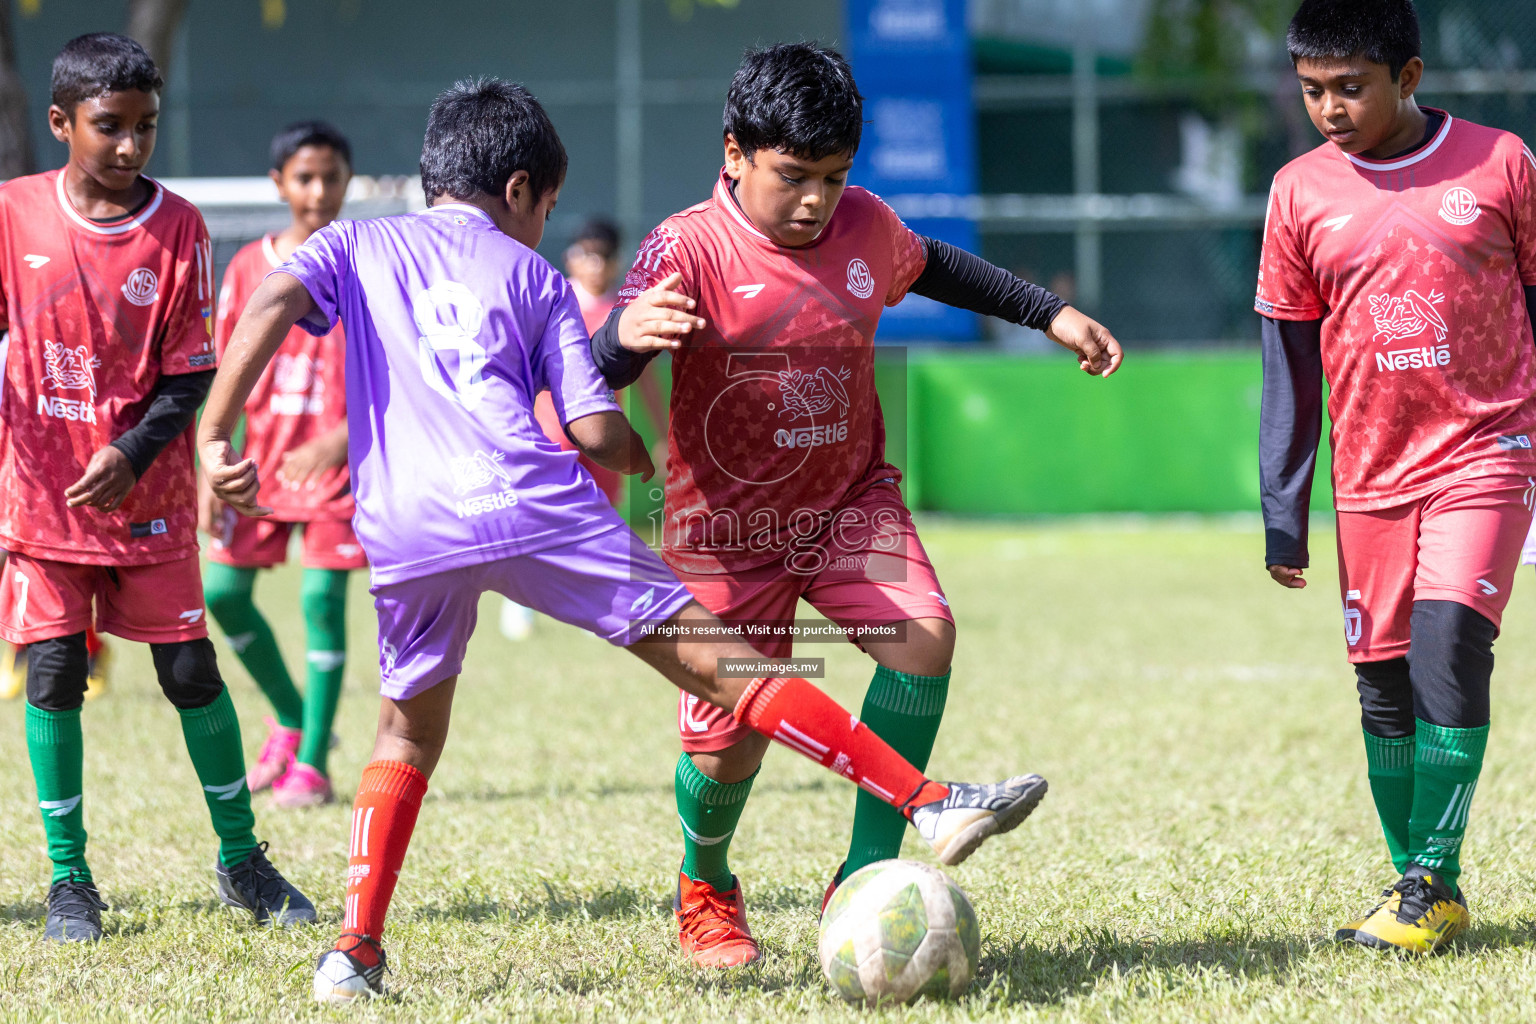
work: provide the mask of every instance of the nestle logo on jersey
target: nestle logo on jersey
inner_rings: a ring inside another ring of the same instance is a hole
[[[1376,353],[1376,368],[1381,371],[1427,368],[1438,366],[1447,366],[1450,362],[1449,345],[1436,346]]]
[[[774,433],[774,443],[781,448],[802,448],[817,447],[846,441],[848,433],[848,422],[844,420],[837,423],[797,428],[793,430],[779,429]]]
[[[84,422],[93,424],[97,423],[93,404],[85,401],[79,401],[57,397],[39,395],[37,399],[37,414],[65,420]]]

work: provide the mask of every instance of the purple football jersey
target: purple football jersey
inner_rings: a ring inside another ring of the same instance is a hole
[[[592,537],[623,524],[574,453],[547,440],[533,414],[536,392],[549,388],[562,423],[619,407],[593,363],[577,299],[563,276],[535,252],[500,231],[486,213],[470,205],[447,203],[416,214],[360,221],[337,221],[314,235],[273,273],[288,273],[305,285],[318,309],[299,325],[319,335],[344,322],[350,471],[356,499],[355,530],[367,554],[375,585],[397,582]]]

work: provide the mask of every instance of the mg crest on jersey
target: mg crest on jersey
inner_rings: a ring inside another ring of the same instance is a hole
[[[132,272],[121,289],[123,296],[136,306],[146,306],[152,304],[157,298],[158,279],[155,273],[147,267],[140,267]]]
[[[867,264],[861,258],[853,258],[848,265],[847,274],[847,287],[850,293],[861,299],[869,298],[874,292],[874,279]]]
[[[1458,186],[1445,191],[1439,210],[1439,216],[1451,224],[1462,226],[1470,224],[1480,216],[1481,210],[1473,193],[1467,188]]]

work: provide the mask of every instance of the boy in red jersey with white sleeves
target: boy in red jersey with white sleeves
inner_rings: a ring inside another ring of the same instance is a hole
[[[914,234],[876,195],[846,184],[863,129],[862,101],[847,63],[836,52],[806,43],[751,51],[733,77],[724,112],[725,165],[709,200],[671,217],[647,237],[620,293],[618,310],[593,339],[593,355],[611,386],[626,387],[660,349],[674,349],[662,554],[699,601],[771,657],[788,657],[793,637],[785,630],[802,598],[851,634],[877,665],[859,717],[916,766],[928,761],[946,700],[956,631],[948,602],[919,540],[899,488],[900,471],[885,460],[883,419],[874,384],[873,336],[882,310],[910,292],[1047,331],[1093,375],[1114,373],[1122,354],[1110,333],[1053,295],[954,247]],[[731,967],[759,956],[726,853],[767,744],[725,713],[684,694],[678,712],[683,749],[674,780],[684,848],[675,905],[681,946],[699,966]],[[847,859],[834,874],[827,897],[848,872],[899,854],[903,830],[899,814],[860,794]]]
[[[1425,954],[1442,949],[1468,926],[1468,911],[1459,887],[1460,853],[1489,730],[1492,649],[1530,522],[1536,482],[1536,357],[1529,309],[1536,287],[1536,162],[1517,136],[1418,106],[1412,96],[1423,74],[1417,17],[1410,0],[1305,0],[1291,23],[1287,40],[1310,117],[1328,142],[1282,168],[1271,188],[1256,306],[1262,316],[1265,377],[1261,433],[1261,471],[1268,571],[1283,587],[1305,586],[1307,518],[1325,378],[1328,383],[1345,641],[1358,679],[1370,790],[1399,877],[1375,908],[1337,933],[1340,940]]]
[[[53,63],[50,127],[69,148],[69,163],[60,170],[12,180],[0,188],[0,296],[9,337],[0,397],[0,547],[10,552],[0,578],[0,638],[28,648],[26,738],[53,870],[44,934],[52,942],[100,940],[102,903],[86,861],[82,798],[83,748],[80,712],[87,674],[86,629],[94,620],[104,632],[149,644],[160,685],[179,713],[184,737],[220,842],[216,871],[220,898],[270,924],[314,921],[313,907],[270,865],[255,838],[238,723],[206,635],[197,555],[195,486],[190,426],[213,377],[211,245],[198,211],[141,174],[153,150],[161,77],[142,46],[124,36],[102,33],[78,37],[67,44]]]
[[[259,520],[241,516],[214,498],[206,480],[202,481],[201,527],[214,537],[203,581],[209,610],[239,658],[272,705],[275,718],[267,718],[268,736],[246,779],[252,793],[271,788],[276,805],[293,807],[327,803],[334,799],[326,764],[346,659],[346,597],[349,572],[368,565],[350,523],[355,508],[347,463],[344,327],[340,324],[320,337],[295,327],[245,405],[243,453],[259,465],[273,515]],[[247,301],[265,277],[313,234],[338,218],[352,173],[348,139],[327,123],[308,121],[287,125],[271,141],[271,176],[293,217],[286,229],[249,243],[235,254],[224,274],[215,327],[215,344],[221,355]],[[306,683],[303,696],[296,690],[270,626],[252,599],[258,570],[283,563],[294,527],[302,529],[301,606],[307,626]]]

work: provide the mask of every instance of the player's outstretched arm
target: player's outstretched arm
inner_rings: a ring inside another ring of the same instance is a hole
[[[921,237],[925,260],[921,274],[911,283],[909,291],[949,305],[1044,331],[1050,339],[1076,353],[1083,371],[1106,378],[1117,370],[1124,356],[1119,343],[1107,329],[1071,306],[1056,295],[953,245],[928,237]]]
[[[626,475],[639,475],[642,481],[648,481],[654,474],[654,466],[642,439],[620,411],[604,411],[577,418],[566,425],[566,433],[579,452],[603,468]]]
[[[232,335],[215,378],[198,432],[198,449],[206,479],[217,497],[244,515],[267,515],[271,510],[257,504],[257,467],[253,459],[238,459],[230,441],[246,400],[292,326],[316,310],[315,302],[303,284],[287,273],[274,273],[266,278],[250,298]]]

